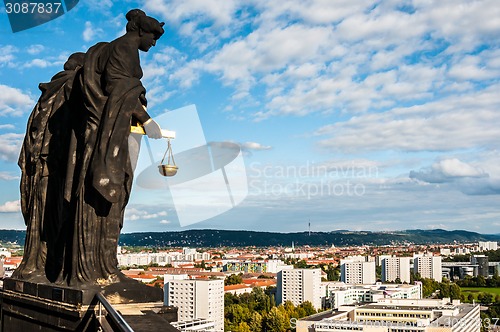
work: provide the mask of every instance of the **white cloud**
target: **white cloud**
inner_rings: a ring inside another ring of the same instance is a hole
[[[21,116],[34,106],[35,102],[29,95],[23,92],[19,89],[15,88],[5,85],[0,84],[0,116]]]
[[[26,51],[30,54],[33,55],[34,55],[38,54],[44,50],[46,48],[42,45],[38,44],[33,44],[28,47]]]
[[[83,37],[84,41],[88,42],[91,41],[103,33],[103,29],[94,27],[90,21],[86,21],[88,22],[85,22],[85,28],[83,32]]]
[[[241,148],[244,150],[253,150],[255,151],[268,150],[272,149],[272,146],[264,145],[261,144],[256,142],[246,142],[241,144]]]
[[[215,0],[195,0],[186,2],[181,0],[168,1],[164,0],[149,0],[144,2],[144,9],[146,12],[157,13],[177,24],[180,24],[187,20],[194,21],[193,29],[185,30],[187,32],[192,31],[200,24],[207,22],[209,22],[215,25],[224,25],[232,22],[233,16],[238,7],[238,2],[234,0],[227,0],[222,2]]]
[[[410,178],[416,179],[430,183],[440,183],[451,182],[461,178],[471,177],[475,178],[488,177],[488,174],[481,169],[461,161],[455,158],[441,160],[433,164],[430,168],[419,171],[410,171]]]
[[[45,59],[34,59],[24,64],[24,67],[28,68],[33,67],[44,68],[48,67],[52,65],[52,63]]]
[[[20,201],[18,200],[14,201],[8,201],[6,202],[2,205],[0,205],[0,213],[9,213],[20,212],[21,208],[20,207]]]
[[[138,220],[143,220],[156,219],[162,217],[164,217],[163,218],[167,216],[167,212],[165,211],[156,212],[152,213],[148,211],[144,210],[140,210],[136,208],[130,208],[130,207],[126,209],[125,216],[125,220],[135,221]]]
[[[500,176],[492,177],[481,168],[462,161],[456,158],[447,158],[434,163],[431,167],[423,169],[419,171],[411,171],[409,177],[412,179],[432,184],[448,184],[460,191],[468,195],[495,195],[500,194]]]
[[[426,3],[408,4],[403,8],[399,2],[369,3],[346,1],[289,1],[277,3],[266,1],[254,1],[251,5],[230,1],[214,8],[211,1],[194,1],[189,2],[156,0],[145,3],[146,9],[172,20],[196,47],[200,40],[209,40],[217,33],[228,30],[228,35],[218,35],[219,48],[204,48],[200,56],[182,66],[169,77],[173,80],[182,79],[180,87],[188,88],[198,83],[200,72],[207,71],[218,76],[224,84],[235,89],[230,102],[246,104],[256,99],[263,101],[265,108],[255,113],[255,118],[259,120],[278,115],[305,115],[315,112],[357,113],[389,108],[400,102],[420,103],[424,99],[432,99],[442,93],[470,90],[473,86],[466,81],[498,77],[500,65],[494,49],[484,50],[478,54],[466,55],[473,48],[496,39],[491,36],[499,24],[495,18],[499,10],[491,1],[472,3],[466,1],[435,4]],[[256,10],[258,14],[252,22],[254,26],[249,34],[232,38],[241,32],[237,21],[249,22],[247,12]],[[251,90],[257,86],[265,89],[261,96]],[[454,82],[458,77],[462,80],[461,84]],[[450,59],[452,66],[445,65]]]
[[[8,172],[0,171],[0,180],[4,180],[8,181],[11,180],[15,180],[19,179],[19,176],[13,175],[12,174]]]
[[[460,149],[473,148],[478,146],[493,147],[500,138],[500,134],[495,125],[500,119],[500,115],[497,110],[500,106],[500,96],[497,92],[500,85],[495,85],[485,90],[451,97],[417,106],[395,108],[385,112],[364,114],[320,128],[315,134],[331,136],[319,142],[322,147],[338,151],[371,151],[390,150],[413,151],[447,151]]]
[[[11,162],[17,162],[21,148],[22,141],[25,134],[18,134],[10,133],[8,134],[4,134],[0,135],[0,160],[3,160]]]
[[[14,53],[18,52],[17,51],[17,48],[11,45],[7,45],[3,46],[0,46],[0,66],[11,63],[15,58]]]

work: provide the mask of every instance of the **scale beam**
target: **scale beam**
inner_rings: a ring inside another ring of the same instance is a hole
[[[175,139],[176,135],[176,132],[174,131],[163,129],[161,129],[163,139],[164,138]],[[141,134],[144,135],[146,134],[144,128],[141,126],[131,126],[131,133]]]

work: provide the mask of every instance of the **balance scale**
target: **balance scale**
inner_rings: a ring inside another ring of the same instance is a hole
[[[176,175],[178,168],[175,163],[171,142],[171,139],[175,139],[176,133],[173,131],[161,129],[162,137],[167,139],[167,148],[163,157],[163,158],[158,166],[159,172],[162,176],[170,177]],[[137,126],[131,126],[131,133],[146,135],[146,133],[142,125]],[[167,158],[167,162],[165,164],[165,158]]]

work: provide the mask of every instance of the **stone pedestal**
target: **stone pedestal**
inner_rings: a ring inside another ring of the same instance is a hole
[[[45,332],[60,331],[80,331],[89,332],[97,331],[100,324],[97,320],[95,306],[98,302],[95,296],[98,291],[112,304],[125,304],[154,302],[163,301],[163,290],[156,288],[150,287],[131,279],[127,278],[119,282],[103,287],[96,286],[86,289],[79,289],[67,287],[60,287],[56,285],[32,282],[12,278],[4,279],[4,287],[0,291],[0,332],[22,332],[41,331]]]
[[[94,294],[85,293],[84,291],[61,287],[46,285],[11,279],[4,280],[4,289],[0,292],[1,310],[0,317],[1,321],[0,330],[4,332],[53,331],[96,331],[95,320],[95,316],[91,302]],[[89,303],[84,306],[84,301]]]

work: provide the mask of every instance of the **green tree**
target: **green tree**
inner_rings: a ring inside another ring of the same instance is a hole
[[[468,302],[472,303],[474,301],[474,297],[472,293],[469,293],[467,297]]]
[[[307,262],[305,260],[301,260],[299,261],[295,264],[294,265],[295,268],[308,268]]]
[[[254,332],[249,326],[246,322],[240,322],[238,325],[237,330],[234,331],[241,332]]]
[[[297,317],[300,318],[312,315],[316,313],[317,312],[310,301],[306,301],[302,303],[297,307],[304,310],[305,315]]]
[[[253,332],[257,332],[262,330],[262,324],[263,318],[261,314],[257,312],[253,312],[249,324],[250,330]]]
[[[284,308],[286,313],[289,318],[299,318],[296,312],[296,309],[294,304],[290,301],[286,301],[283,305]]]
[[[242,274],[240,273],[239,275],[235,274],[233,274],[228,277],[224,280],[224,284],[225,286],[230,285],[240,284],[243,282],[242,278]]]
[[[484,276],[480,275],[478,277],[477,275],[476,282],[476,286],[479,287],[485,287],[486,285],[486,278],[485,280]]]
[[[377,281],[381,281],[382,279],[382,267],[380,266],[376,266],[376,279]]]
[[[273,307],[267,315],[265,319],[264,326],[267,331],[280,332],[284,332],[289,326],[290,322],[285,311],[283,306],[281,305],[277,307]]]
[[[452,299],[461,299],[461,288],[456,284],[455,283],[451,283],[449,287],[450,297]]]
[[[251,317],[251,312],[248,307],[241,305],[233,304],[226,308],[225,309],[225,316],[233,326],[238,326],[240,322],[247,321],[249,321]]]

